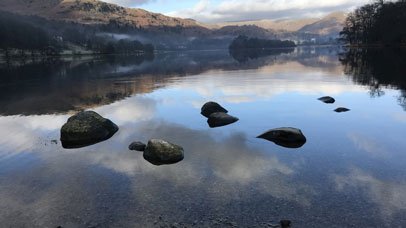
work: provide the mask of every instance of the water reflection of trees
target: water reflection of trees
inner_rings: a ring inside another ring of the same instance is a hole
[[[236,60],[241,63],[248,62],[246,61],[257,59],[261,57],[276,55],[285,54],[293,52],[296,49],[292,48],[287,48],[267,49],[262,49],[255,48],[251,49],[230,49],[229,51],[231,56]]]
[[[383,86],[400,90],[400,95],[398,99],[400,105],[406,110],[406,66],[405,62],[406,56],[406,50],[400,48],[398,49],[350,49],[345,52],[340,54],[340,60],[344,67],[344,73],[351,76],[354,82],[362,85],[366,85],[370,87],[371,96],[381,96],[385,93],[382,90]]]
[[[284,50],[277,50],[273,55],[260,57],[256,58],[246,53],[241,55],[250,56],[248,61],[241,63],[232,58],[228,51],[182,52],[159,53],[154,56],[106,56],[98,58],[90,57],[82,57],[78,59],[52,59],[44,61],[35,61],[26,59],[8,66],[0,66],[0,115],[16,115],[21,114],[25,115],[38,114],[63,113],[105,105],[138,94],[148,93],[159,87],[166,86],[171,78],[202,74],[207,71],[214,70],[223,70],[227,71],[256,69],[266,66],[294,61],[306,66],[312,66],[322,68],[326,70],[333,69],[337,61],[336,49],[324,49],[320,50],[310,49]],[[287,51],[291,53],[279,55]]]
[[[101,58],[64,59],[53,59],[25,62],[27,60],[21,60],[17,62],[13,62],[11,65],[0,67],[0,106],[1,104],[0,114],[5,115],[11,115],[24,114],[22,115],[53,113],[65,112],[75,110],[79,110],[111,103],[117,100],[123,99],[131,95],[134,89],[128,85],[124,84],[119,85],[112,83],[109,78],[112,74],[117,75],[124,74],[127,70],[153,60],[154,56],[109,56]]]

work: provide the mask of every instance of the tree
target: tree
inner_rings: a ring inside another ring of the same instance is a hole
[[[241,36],[242,35],[239,36],[233,40],[229,47],[229,49],[250,49],[269,48],[273,48],[290,47],[294,47],[296,46],[294,42],[292,41],[284,40],[286,41],[276,40],[270,40],[254,38],[249,38],[246,36]]]
[[[353,12],[349,14],[345,21],[343,30],[340,33],[342,40],[350,44],[361,45],[376,44],[385,45],[406,43],[406,0],[399,0],[395,2],[386,2],[383,0],[378,0],[371,4],[367,4],[357,9]]]

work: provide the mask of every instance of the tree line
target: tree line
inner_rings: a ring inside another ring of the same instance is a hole
[[[73,44],[84,50],[91,51],[96,54],[130,53],[141,52],[152,53],[155,47],[151,44],[144,44],[137,40],[133,39],[118,39],[112,36],[107,35],[103,35],[95,28],[85,26],[72,23],[53,22],[38,18],[22,16],[4,12],[0,12],[0,48],[7,58],[13,50],[25,55],[27,51],[33,55],[34,53],[42,55],[58,55],[64,50],[69,50]]]
[[[29,50],[33,51],[42,49],[51,44],[51,38],[47,32],[30,24],[26,23],[4,14],[0,14],[0,48],[4,50],[7,57],[9,54],[9,50],[13,48],[23,50]]]
[[[229,47],[229,49],[250,49],[277,48],[281,48],[294,47],[296,46],[294,42],[293,41],[285,40],[286,41],[278,40],[273,40],[254,38],[249,38],[246,36],[239,35],[241,36],[239,36],[233,40]]]
[[[344,27],[340,34],[343,41],[353,45],[383,45],[406,44],[406,0],[389,1],[381,0],[376,0],[376,1],[358,8],[347,16]]]

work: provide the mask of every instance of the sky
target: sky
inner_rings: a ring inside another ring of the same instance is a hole
[[[350,11],[361,5],[372,2],[370,0],[102,0],[104,1],[128,7],[141,8],[152,12],[161,13],[170,16],[185,18],[191,18],[206,23],[213,23],[229,21],[241,21],[267,19],[292,19],[299,18],[320,17],[324,16],[333,11]]]

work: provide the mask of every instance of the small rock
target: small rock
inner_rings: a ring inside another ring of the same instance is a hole
[[[330,104],[335,103],[335,99],[329,96],[326,96],[318,98],[318,100],[322,101],[322,102]]]
[[[145,149],[146,145],[144,143],[137,141],[136,142],[132,142],[129,146],[129,148],[128,146],[129,150],[141,151],[145,151]]]
[[[287,127],[283,127],[281,128],[273,129],[266,132],[257,137],[271,141],[278,145],[289,148],[298,148],[302,146],[306,143],[306,138],[301,131],[301,130],[295,128]]]
[[[201,109],[201,114],[206,117],[208,118],[212,113],[219,112],[228,113],[228,111],[220,105],[218,103],[214,102],[208,102],[204,104]]]
[[[343,107],[340,107],[334,110],[334,111],[339,113],[343,112],[347,112],[351,110]]]
[[[280,223],[282,227],[283,228],[287,228],[291,227],[291,221],[289,220],[281,220]]]
[[[184,156],[184,151],[182,147],[160,139],[153,139],[149,140],[147,145],[143,154],[144,159],[155,165],[173,164],[183,160]]]
[[[57,140],[51,140],[51,143],[54,144],[58,144]]]
[[[237,117],[235,117],[223,112],[215,112],[210,115],[207,121],[210,127],[213,128],[228,125],[233,123],[239,120]]]
[[[80,112],[73,116],[68,119],[67,123],[64,124],[61,129],[61,140],[63,148],[78,148],[94,144],[108,139],[114,135],[118,130],[118,126],[108,119],[104,118],[95,112],[93,111],[86,111],[84,112]]]

